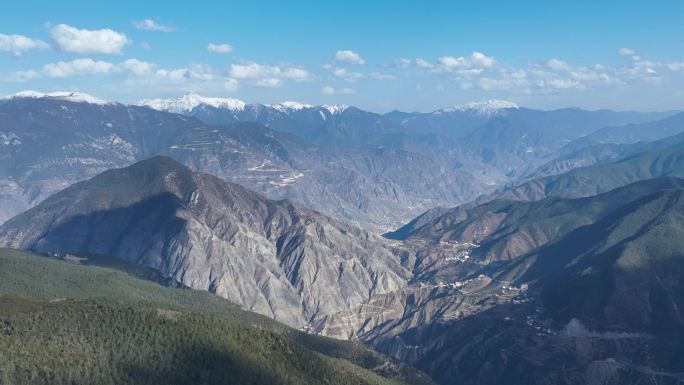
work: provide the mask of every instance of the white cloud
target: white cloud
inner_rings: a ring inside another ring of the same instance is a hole
[[[420,68],[425,69],[433,69],[434,67],[435,66],[431,63],[421,58],[416,58],[415,61],[416,65]]]
[[[33,39],[22,35],[12,35],[0,34],[0,50],[7,52],[16,57],[22,57],[27,51],[35,49],[45,49],[49,47],[49,45],[43,41],[37,39]]]
[[[390,74],[387,74],[378,72],[374,72],[369,74],[369,77],[376,80],[394,80],[397,78],[396,77]]]
[[[325,95],[331,95],[335,94],[335,90],[333,87],[329,86],[326,86],[321,89],[321,93]]]
[[[39,72],[34,70],[28,70],[24,71],[18,71],[11,74],[9,76],[7,79],[8,81],[17,82],[23,82],[40,78],[43,75]]]
[[[46,64],[39,69],[14,72],[4,79],[8,81],[23,82],[43,78],[62,78],[82,76],[109,76],[122,81],[118,85],[127,91],[139,89],[144,92],[149,92],[151,88],[159,92],[185,92],[190,91],[201,92],[232,92],[238,90],[240,85],[238,80],[220,73],[207,65],[195,64],[181,68],[159,68],[156,64],[131,58],[117,64],[101,60],[94,60],[90,58],[82,58],[69,61],[62,61]],[[265,80],[259,83],[262,86],[276,86],[272,81]]]
[[[61,51],[82,54],[120,54],[124,46],[131,42],[125,34],[109,29],[94,30],[78,29],[65,24],[59,24],[51,29],[51,35],[57,46]]]
[[[231,64],[230,71],[230,75],[235,78],[240,79],[251,79],[277,76],[280,72],[280,68],[276,66],[262,65],[254,62],[250,62],[246,64]]]
[[[494,58],[475,51],[470,56],[443,56],[438,58],[435,64],[423,59],[415,59],[416,66],[430,73],[449,78],[462,89],[479,89],[485,91],[509,91],[527,93],[535,91],[548,92],[556,92],[564,90],[579,90],[596,89],[602,87],[623,87],[632,82],[644,82],[659,84],[668,80],[663,74],[666,70],[675,71],[684,66],[675,62],[664,63],[646,60],[635,54],[634,50],[626,49],[618,52],[630,57],[629,65],[607,66],[599,64],[584,66],[575,65],[553,57],[544,63],[529,63],[523,67],[516,67],[498,61]]]
[[[282,86],[282,80],[278,78],[264,78],[256,81],[254,84],[259,87],[278,87]]]
[[[133,21],[135,28],[142,30],[154,31],[161,32],[172,32],[176,30],[173,27],[160,24],[151,19],[146,19],[139,21]]]
[[[98,75],[111,73],[115,66],[114,64],[104,61],[87,58],[80,58],[69,62],[61,61],[44,65],[41,72],[48,77],[59,78],[68,77],[76,75]]]
[[[394,63],[396,67],[401,68],[407,68],[411,63],[412,62],[408,59],[404,58],[399,58]]]
[[[188,78],[188,69],[184,68],[174,69],[169,70],[165,69],[161,69],[157,70],[155,74],[157,77],[167,79],[176,82],[182,81]]]
[[[210,82],[222,79],[209,67],[201,65],[193,65],[187,68],[165,69],[159,69],[154,72],[154,77],[160,78],[175,82],[197,81],[204,82]]]
[[[132,71],[124,72],[126,76],[124,83],[129,89],[145,88],[144,89],[153,88],[157,90],[168,92],[186,92],[190,91],[199,92],[233,92],[239,89],[239,81],[233,78],[217,72],[212,68],[205,65],[196,64],[183,68],[160,68],[155,70],[150,74],[146,74],[143,76],[136,76]]]
[[[639,80],[654,83],[659,83],[663,81],[663,79],[659,73],[659,70],[663,68],[669,68],[672,63],[663,63],[650,61],[643,58],[638,55],[633,55],[629,66],[621,68],[615,70],[616,75],[624,80]]]
[[[485,55],[479,52],[473,52],[471,56],[471,60],[475,63],[481,66],[486,67],[491,67],[494,63],[495,61],[493,57],[488,57]]]
[[[144,76],[152,74],[154,69],[156,66],[152,63],[136,60],[138,59],[128,59],[120,64],[119,63],[119,68],[129,71],[133,74],[137,76]]]
[[[445,56],[438,58],[438,64],[435,71],[446,73],[455,73],[467,76],[477,75],[483,72],[485,69],[490,68],[495,64],[495,60],[493,57],[489,57],[479,52],[474,52],[468,57],[463,57]]]
[[[382,67],[389,68],[402,68],[400,69],[408,68],[411,64],[412,63],[410,59],[404,58],[398,58],[391,63],[382,65]]]
[[[569,79],[552,79],[548,80],[540,80],[537,84],[538,88],[553,89],[557,90],[576,89],[582,89],[583,87],[581,83],[575,80]]]
[[[620,48],[618,51],[619,55],[624,56],[631,56],[636,54],[635,50],[634,50],[630,48]]]
[[[344,68],[337,68],[330,66],[326,68],[329,69],[334,77],[344,80],[348,82],[355,82],[360,80],[364,75],[358,72],[350,71]]]
[[[356,65],[364,65],[365,63],[364,59],[357,53],[350,50],[338,50],[334,55],[334,60],[336,61],[343,62]]]
[[[225,90],[231,92],[237,91],[239,87],[239,84],[237,80],[232,78],[225,78],[224,85]]]
[[[230,64],[230,75],[235,78],[242,79],[251,79],[277,75],[281,70],[277,67],[272,67],[267,65],[263,65],[252,62],[245,64]]]
[[[207,68],[200,66],[192,66],[188,68],[164,69],[158,69],[152,74],[148,76],[129,76],[124,80],[123,85],[129,90],[139,89],[148,93],[150,89],[162,92],[233,92],[239,89],[239,81],[233,78],[219,75],[213,72],[207,72]]]
[[[547,64],[551,69],[558,71],[562,70],[567,71],[570,69],[570,66],[565,62],[561,60],[557,59],[553,58],[555,59],[550,59]]]
[[[241,79],[247,79],[252,80],[254,85],[261,87],[274,87],[281,86],[284,80],[291,80],[297,82],[308,81],[314,78],[312,74],[304,68],[287,65],[283,66],[277,65],[276,66],[259,64],[254,62],[250,62],[243,64],[231,64],[229,73],[232,78]]]
[[[684,62],[674,62],[670,63],[666,63],[666,66],[669,70],[677,72],[680,71],[684,71]]]
[[[486,55],[480,52],[475,51],[469,56],[440,56],[434,64],[422,58],[416,58],[415,63],[418,68],[434,74],[451,78],[461,89],[468,90],[476,87],[486,91],[509,89],[515,87],[524,81],[517,79],[513,79],[507,68],[499,63],[492,57]]]
[[[335,89],[335,88],[330,86],[326,86],[321,89],[321,93],[325,95],[332,95],[336,94],[345,95],[353,95],[357,93],[354,89],[350,88]]]
[[[38,70],[17,71],[9,77],[13,81],[26,81],[45,77],[52,78],[64,78],[76,76],[93,75],[110,75],[119,74],[137,76],[148,76],[154,74],[156,66],[152,63],[142,61],[135,59],[127,59],[126,61],[116,64],[101,60],[94,60],[90,58],[81,58],[70,61],[62,61],[45,64]]]
[[[221,54],[230,53],[234,50],[234,47],[229,44],[225,43],[216,44],[210,43],[206,49],[210,52],[217,53]]]
[[[281,70],[281,75],[283,78],[290,79],[296,81],[307,81],[313,78],[312,74],[308,71],[302,68],[296,67],[288,67]]]
[[[481,77],[475,81],[465,80],[461,83],[461,88],[467,89],[477,87],[480,89],[487,91],[520,91],[525,92],[529,87],[529,80],[528,80],[526,71],[516,70],[511,71],[507,69],[504,69],[492,75],[499,75],[496,77]]]
[[[101,60],[94,60],[90,58],[80,58],[70,61],[62,61],[46,64],[38,70],[19,71],[12,74],[9,78],[14,81],[23,81],[46,77],[51,78],[62,78],[89,75],[116,75],[128,78],[144,78],[177,82],[193,81],[202,82],[215,82],[229,79],[219,75],[210,66],[196,64],[183,68],[175,68],[171,69],[159,68],[156,64],[135,59],[128,59],[117,64]],[[229,83],[235,85],[236,81],[229,80]]]
[[[220,76],[215,72],[213,68],[207,65],[199,64],[194,64],[189,66],[188,70],[188,76],[192,79],[207,81],[213,81]]]

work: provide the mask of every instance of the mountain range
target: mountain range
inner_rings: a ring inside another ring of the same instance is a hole
[[[684,381],[683,259],[684,207],[684,114],[572,110],[538,111],[500,100],[468,104],[426,113],[373,113],[349,106],[314,106],[291,102],[274,105],[249,104],[233,99],[209,98],[191,94],[178,99],[145,100],[141,106],[107,102],[85,94],[28,92],[0,100],[0,211],[7,221],[0,225],[0,246],[53,256],[24,258],[52,261],[41,272],[62,271],[53,259],[124,270],[132,276],[190,292],[212,292],[211,301],[229,300],[249,312],[240,313],[268,330],[292,330],[267,318],[309,333],[283,343],[286,349],[341,358],[300,343],[302,336],[317,334],[364,343],[392,359],[379,355],[342,363],[360,383],[430,383],[421,374],[398,363],[405,362],[430,375],[438,384],[675,384]],[[21,271],[2,288],[0,300],[28,314],[75,323],[83,313],[101,312],[103,319],[128,309],[144,317],[131,319],[133,327],[172,313],[142,304],[101,302],[70,287],[65,309],[32,291],[31,271]],[[220,329],[230,328],[197,308],[185,309],[192,321]],[[46,331],[22,314],[21,323],[41,337]],[[322,378],[341,369],[323,363]],[[334,351],[357,357],[335,344]],[[0,262],[18,268],[0,253]]]
[[[0,227],[0,244],[59,255],[92,253],[110,255],[157,270],[184,285],[216,293],[248,308],[298,327],[336,337],[358,339],[391,356],[419,367],[441,383],[498,383],[504,378],[516,379],[513,383],[545,383],[552,381],[530,366],[541,360],[545,365],[560,365],[561,357],[572,357],[565,365],[574,378],[586,378],[587,364],[608,372],[607,383],[620,383],[626,378],[652,379],[654,370],[676,377],[673,355],[640,357],[637,351],[678,351],[676,334],[681,330],[679,283],[681,248],[662,239],[675,240],[681,231],[683,180],[672,178],[644,180],[600,195],[577,199],[549,197],[536,202],[493,200],[464,213],[460,207],[404,233],[402,242],[382,239],[286,201],[275,202],[239,186],[193,171],[166,157],[156,157],[127,168],[108,171],[92,179],[69,187]],[[503,348],[516,370],[486,357]],[[570,340],[593,341],[594,349],[579,356]],[[605,354],[619,354],[623,359],[618,367],[602,360]],[[637,298],[643,302],[624,317],[624,312]],[[476,344],[479,338],[494,339],[490,346]],[[615,339],[628,341],[627,345],[609,343]],[[639,288],[661,282],[644,292]],[[546,357],[546,348],[559,352]],[[520,335],[533,339],[522,344]],[[492,373],[485,369],[493,365],[498,369]],[[515,373],[528,367],[523,377]]]
[[[261,192],[274,199],[292,199],[326,214],[369,230],[382,232],[394,229],[432,207],[458,205],[510,183],[551,158],[569,140],[604,126],[657,119],[672,113],[626,113],[574,110],[541,111],[518,108],[507,102],[472,104],[423,114],[408,113],[412,118],[433,119],[440,130],[422,129],[395,120],[396,113],[381,115],[346,106],[311,106],[289,102],[279,105],[247,104],[237,100],[187,95],[179,99],[143,101],[148,105],[180,114],[104,101],[86,94],[63,92],[47,94],[24,92],[0,100],[0,187],[0,222],[40,202],[60,189],[110,168],[126,166],[155,155],[167,155],[195,169],[211,173]],[[455,133],[465,126],[471,127],[465,137]]]
[[[423,274],[424,279],[466,276],[448,285],[461,292],[454,296],[461,316],[404,326],[399,323],[378,333],[372,331],[360,337],[377,348],[413,364],[431,374],[437,382],[448,384],[508,383],[513,384],[595,383],[616,384],[649,382],[656,383],[677,383],[682,380],[680,370],[684,323],[680,310],[683,300],[680,276],[683,272],[682,238],[684,181],[675,177],[641,181],[592,197],[573,199],[551,197],[534,202],[495,200],[473,208],[458,208],[444,212],[434,218],[419,220],[395,235],[427,244],[426,248],[439,257],[435,249],[460,248],[460,259],[448,254],[439,262],[431,261],[437,273]],[[446,300],[429,298],[416,301],[423,310]],[[480,268],[447,268],[447,263],[472,264]]]

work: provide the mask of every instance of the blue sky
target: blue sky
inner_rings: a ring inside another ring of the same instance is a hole
[[[684,109],[684,2],[680,1],[429,1],[413,2],[369,1],[324,2],[244,1],[199,6],[189,2],[121,1],[98,4],[82,1],[21,1],[4,4],[0,19],[0,95],[27,89],[43,91],[78,90],[106,99],[133,102],[143,98],[174,97],[190,91],[212,96],[234,97],[250,102],[274,103],[291,100],[314,104],[346,103],[381,112],[393,109],[427,111],[468,101],[497,98],[536,108],[578,107],[647,110]]]

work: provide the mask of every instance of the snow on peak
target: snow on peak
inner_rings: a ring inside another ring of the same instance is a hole
[[[175,113],[187,113],[191,111],[196,107],[200,105],[208,105],[216,108],[227,109],[233,111],[241,111],[245,109],[246,104],[242,101],[237,99],[230,98],[206,97],[193,93],[188,93],[179,98],[161,99],[146,99],[139,102],[138,105],[147,106],[153,109]]]
[[[436,113],[451,112],[456,112],[456,111],[472,113],[472,114],[488,116],[496,114],[502,110],[507,109],[519,109],[518,105],[512,102],[503,100],[487,100],[483,101],[473,102],[458,105],[451,108],[448,108],[436,111]]]
[[[327,110],[333,115],[339,114],[343,112],[350,107],[347,105],[341,104],[337,104],[331,105],[325,104],[320,106],[322,108]]]
[[[296,111],[304,109],[312,108],[312,105],[308,104],[301,103],[293,101],[287,101],[277,104],[269,105],[269,108],[270,107],[283,112],[292,111]]]
[[[99,105],[112,104],[112,103],[82,92],[64,91],[58,91],[46,93],[30,90],[26,90],[7,96],[1,99],[14,99],[29,98],[31,99],[46,98],[64,100],[72,102],[95,104]]]

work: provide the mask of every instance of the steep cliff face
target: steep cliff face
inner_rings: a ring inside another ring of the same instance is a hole
[[[392,247],[383,239],[287,201],[272,201],[259,194],[209,175],[196,173],[169,158],[156,157],[127,168],[108,171],[90,180],[79,183],[49,198],[36,207],[9,221],[0,230],[0,242],[7,246],[49,252],[88,252],[115,256],[155,268],[192,288],[211,291],[253,310],[295,326],[301,327],[323,315],[335,313],[361,304],[371,296],[396,290],[404,285],[411,273],[404,266],[410,262],[409,253]]]

